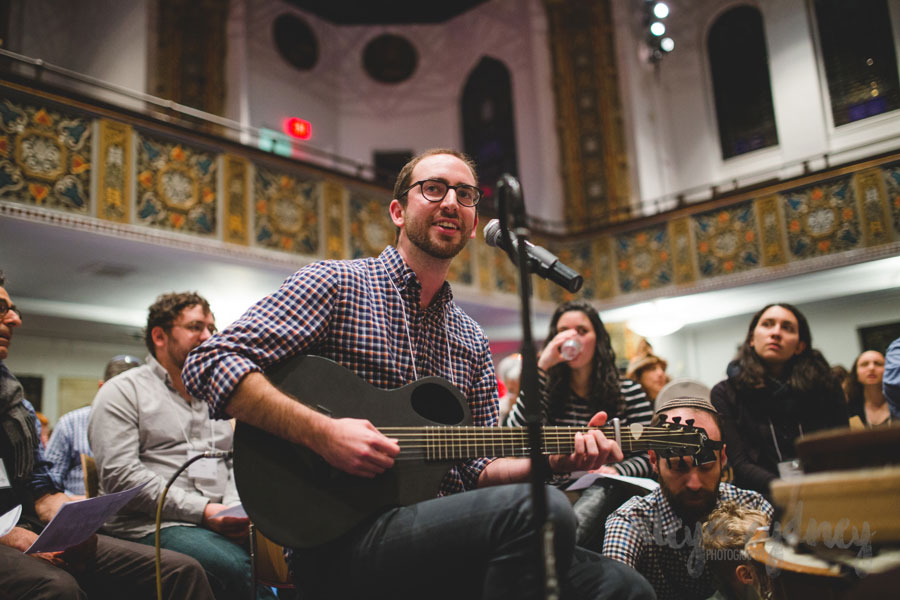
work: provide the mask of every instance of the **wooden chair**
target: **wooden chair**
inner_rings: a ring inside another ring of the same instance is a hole
[[[283,552],[283,547],[266,538],[251,522],[250,527],[250,548],[251,568],[253,583],[251,587],[251,598],[256,599],[256,589],[258,585],[287,589],[294,588]]]
[[[90,498],[97,496],[99,486],[97,469],[95,459],[87,454],[81,453],[80,457],[85,487],[85,497]]]

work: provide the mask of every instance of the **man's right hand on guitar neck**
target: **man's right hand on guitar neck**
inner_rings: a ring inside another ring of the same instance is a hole
[[[399,441],[383,436],[368,420],[346,418],[338,419],[323,417],[310,440],[310,448],[325,459],[332,466],[352,475],[372,478],[393,466],[395,457],[400,453]]]

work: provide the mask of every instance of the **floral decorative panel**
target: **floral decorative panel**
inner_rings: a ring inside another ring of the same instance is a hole
[[[592,270],[593,278],[592,284],[595,298],[609,298],[615,295],[616,291],[614,271],[614,262],[613,253],[611,245],[612,239],[606,235],[597,239],[592,242],[592,247],[594,266]]]
[[[223,161],[224,210],[223,215],[224,224],[223,240],[227,242],[249,246],[248,202],[250,170],[248,162],[244,159],[226,154]]]
[[[128,124],[100,119],[99,126],[99,142],[98,183],[97,198],[98,202],[97,217],[121,223],[130,223],[131,207],[131,153],[132,129]]]
[[[344,202],[345,188],[335,182],[327,181],[323,184],[324,204],[325,236],[326,241],[325,254],[326,259],[342,259],[345,255],[345,247]]]
[[[883,167],[883,174],[886,191],[886,197],[890,218],[889,220],[893,228],[895,235],[900,236],[900,163],[893,163]]]
[[[761,252],[763,265],[768,266],[782,265],[786,263],[786,255],[783,230],[780,225],[783,221],[779,215],[779,195],[771,195],[755,200],[755,206],[760,237]]]
[[[665,225],[654,227],[630,233],[617,235],[615,239],[615,247],[620,293],[630,293],[655,289],[671,284],[673,280],[673,266],[667,229]]]
[[[855,174],[857,196],[859,204],[858,208],[860,217],[864,241],[867,246],[872,246],[890,242],[891,234],[885,214],[885,202],[886,196],[885,183],[880,169],[872,168]]]
[[[695,239],[699,272],[702,277],[713,277],[745,271],[759,266],[761,260],[755,214],[753,203],[749,201],[738,205],[695,215],[693,219]]]
[[[297,174],[278,171],[258,165],[254,179],[254,191],[255,241],[258,246],[284,251],[309,255],[319,255],[319,216],[321,189],[321,181],[300,179]]]
[[[793,259],[803,259],[826,255],[853,249],[862,246],[860,223],[856,207],[855,187],[850,175],[791,190],[782,194],[788,240],[788,247]]]
[[[91,120],[63,113],[50,108],[15,103],[8,99],[0,99],[0,199],[10,200],[87,215],[90,210],[91,142]]]
[[[137,159],[137,176],[138,182],[136,222],[147,226],[184,233],[214,237],[217,227],[217,213],[216,209],[217,193],[217,155],[173,141],[157,139],[141,133],[138,140]]]
[[[395,244],[396,230],[389,216],[389,194],[380,196],[358,192],[351,192],[349,202],[350,252],[350,258],[359,258],[379,255],[386,246]]]
[[[691,222],[689,218],[682,218],[669,223],[669,232],[673,253],[673,266],[675,282],[679,284],[690,283],[697,279],[691,242]]]

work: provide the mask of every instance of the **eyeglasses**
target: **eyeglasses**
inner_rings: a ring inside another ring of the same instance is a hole
[[[22,314],[21,310],[17,308],[14,304],[9,304],[4,300],[0,300],[0,322],[7,316],[7,313],[11,311],[16,313],[20,321],[22,321]]]
[[[421,186],[421,192],[424,198],[431,202],[439,202],[444,199],[449,189],[454,189],[457,201],[460,205],[467,207],[472,207],[476,206],[482,197],[482,192],[479,188],[465,184],[451,185],[443,181],[431,179],[427,179],[415,183],[401,193],[401,195],[408,194],[408,192],[417,186]]]
[[[212,324],[207,324],[201,321],[195,321],[185,324],[173,324],[174,327],[179,327],[187,330],[194,334],[199,334],[206,330],[208,330],[210,334],[215,334],[217,330],[216,326]]]

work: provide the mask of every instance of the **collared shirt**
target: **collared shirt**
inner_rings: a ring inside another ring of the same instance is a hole
[[[709,598],[716,590],[712,574],[705,566],[705,555],[701,546],[702,532],[700,523],[693,529],[684,526],[682,520],[676,515],[660,488],[649,495],[631,498],[607,519],[603,554],[631,566],[647,578],[656,591],[659,600],[684,600]],[[773,508],[759,493],[738,488],[726,483],[719,483],[719,502],[733,500],[744,506],[762,511],[772,520]]]
[[[123,491],[145,482],[150,481],[125,508],[107,522],[103,529],[115,536],[135,539],[153,532],[158,499],[167,481],[186,461],[192,453],[210,450],[231,450],[233,431],[229,422],[211,420],[205,403],[194,398],[188,403],[175,389],[165,368],[150,355],[144,365],[130,370],[106,382],[95,396],[89,422],[88,435],[97,463],[101,494]],[[228,504],[238,503],[231,459],[201,459],[215,462],[215,478],[195,477],[189,469],[181,474],[169,490],[162,514],[163,526],[201,524],[205,506],[210,502]]]
[[[430,305],[424,309],[420,307],[421,284],[394,247],[388,246],[379,257],[344,261],[326,261],[308,265],[286,280],[280,289],[251,307],[240,319],[190,353],[182,374],[189,392],[208,401],[212,415],[225,419],[224,409],[236,385],[250,372],[263,371],[281,359],[298,354],[313,354],[334,360],[377,388],[394,389],[428,375],[441,376],[453,383],[469,401],[474,425],[497,425],[497,385],[487,340],[481,328],[453,302],[449,284],[445,282]],[[454,465],[440,484],[441,495],[474,488],[489,459],[474,459]]]
[[[54,429],[46,449],[45,458],[52,463],[50,473],[56,483],[71,495],[84,495],[85,488],[80,455],[85,454],[93,456],[89,445],[87,430],[91,409],[90,405],[72,411],[62,416]]]

